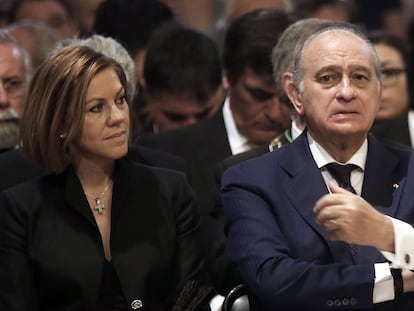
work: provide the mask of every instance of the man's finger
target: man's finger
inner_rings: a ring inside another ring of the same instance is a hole
[[[344,194],[351,193],[351,192],[345,189],[340,187],[333,182],[329,182],[329,188],[332,194],[333,193]]]

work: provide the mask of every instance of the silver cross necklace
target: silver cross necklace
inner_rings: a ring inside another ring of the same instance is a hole
[[[95,201],[95,205],[94,209],[101,215],[103,214],[103,209],[104,211],[105,206],[102,202],[101,198],[106,192],[112,184],[112,182],[111,180],[101,193],[97,196],[93,196],[84,191],[85,195],[94,200]]]

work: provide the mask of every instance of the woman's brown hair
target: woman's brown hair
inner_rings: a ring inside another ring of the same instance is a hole
[[[68,146],[80,133],[80,129],[84,119],[84,107],[86,100],[86,92],[91,81],[97,74],[106,69],[110,68],[114,69],[127,93],[128,93],[126,77],[122,67],[115,61],[90,48],[82,46],[69,46],[60,50],[49,58],[36,70],[29,87],[24,111],[21,120],[21,128],[20,132],[22,144],[27,155],[41,168],[57,172],[63,171],[71,162]]]

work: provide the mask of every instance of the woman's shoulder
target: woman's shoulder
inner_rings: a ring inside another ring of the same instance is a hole
[[[40,207],[45,205],[45,202],[61,196],[61,192],[56,192],[55,188],[59,188],[61,177],[55,174],[50,173],[27,180],[5,189],[0,192],[0,198],[1,204],[8,202],[14,206],[20,206],[25,209],[31,209],[36,206]]]
[[[186,179],[186,175],[181,171],[170,168],[163,167],[145,164],[135,161],[128,159],[124,159],[121,161],[122,171],[132,173],[140,179],[145,174],[151,175],[156,178],[165,179]]]

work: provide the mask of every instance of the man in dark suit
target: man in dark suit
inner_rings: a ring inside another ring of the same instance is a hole
[[[289,99],[283,89],[283,84],[288,82],[293,75],[294,59],[293,55],[298,53],[304,41],[312,34],[316,31],[327,27],[335,23],[312,18],[308,18],[296,22],[290,25],[283,33],[280,37],[272,52],[273,74],[280,100],[283,103],[290,109],[292,122],[290,128],[272,140],[269,145],[263,145],[241,153],[230,156],[217,164],[216,173],[216,182],[217,186],[213,195],[216,199],[214,208],[211,214],[211,221],[216,229],[213,233],[215,233],[214,242],[210,255],[215,259],[216,264],[214,274],[221,277],[216,277],[216,286],[225,292],[238,285],[241,281],[237,274],[234,270],[225,250],[226,239],[224,231],[226,220],[223,214],[220,196],[220,186],[223,172],[228,168],[246,160],[274,151],[291,142],[299,136],[305,127],[303,121],[296,112]]]
[[[383,145],[367,134],[375,118],[381,92],[380,63],[374,49],[355,26],[348,24],[339,24],[319,31],[308,38],[295,56],[294,74],[287,84],[287,93],[297,112],[306,121],[307,129],[296,140],[274,152],[249,160],[227,170],[224,174],[222,186],[223,207],[228,221],[228,251],[252,297],[265,310],[320,310],[334,308],[390,310],[411,310],[414,305],[414,300],[403,294],[398,286],[394,289],[394,280],[412,280],[414,276],[411,272],[402,275],[390,268],[381,252],[373,247],[352,245],[341,241],[331,241],[325,229],[317,223],[313,207],[322,196],[331,192],[339,205],[348,207],[347,212],[363,214],[367,202],[391,216],[404,219],[407,214],[402,206],[398,211],[390,208],[393,191],[406,173],[411,151],[398,149]],[[330,167],[331,162],[335,167],[350,168],[350,180],[341,180]],[[385,217],[383,236],[390,232],[391,220]],[[336,187],[334,182],[353,190],[361,197]],[[342,219],[330,218],[329,221],[333,226]],[[414,291],[411,281],[403,291]]]
[[[280,102],[286,105],[290,112],[291,121],[291,126],[282,133],[272,139],[268,145],[263,145],[235,155],[229,156],[218,164],[218,172],[219,176],[218,180],[221,181],[221,177],[224,170],[231,166],[239,163],[243,161],[277,149],[296,138],[303,130],[305,126],[302,119],[298,115],[286,94],[284,87],[292,77],[294,66],[294,55],[299,52],[304,41],[313,33],[318,30],[334,25],[335,21],[329,22],[314,18],[307,18],[298,21],[290,25],[283,33],[276,44],[273,48],[271,57],[273,69],[273,75]]]
[[[213,165],[230,155],[242,152],[258,145],[267,145],[272,139],[280,134],[288,127],[290,122],[289,109],[279,101],[272,76],[272,64],[269,56],[281,33],[294,21],[293,17],[280,10],[264,9],[248,13],[235,20],[228,29],[223,49],[223,61],[225,80],[229,83],[228,95],[223,106],[216,115],[207,120],[199,122],[192,126],[150,135],[145,135],[139,140],[141,144],[162,149],[182,157],[190,163],[196,176],[195,182],[199,183],[198,190],[206,187],[205,176],[211,176],[211,169]]]
[[[139,142],[143,145],[162,149],[177,155],[187,160],[190,166],[192,184],[196,192],[198,206],[203,223],[202,232],[205,238],[206,248],[210,251],[212,237],[219,228],[209,223],[208,218],[214,205],[212,191],[216,188],[214,176],[214,169],[216,164],[230,155],[239,153],[260,145],[268,145],[272,139],[282,133],[290,125],[290,109],[284,104],[280,102],[272,75],[272,63],[270,58],[271,52],[282,32],[294,21],[294,17],[281,10],[273,9],[261,9],[243,15],[233,21],[227,32],[223,47],[223,63],[225,80],[229,83],[228,95],[223,105],[217,113],[209,119],[201,121],[191,126],[161,133],[143,136]]]

